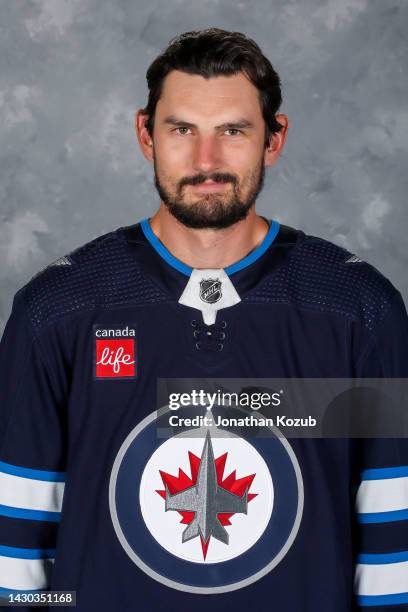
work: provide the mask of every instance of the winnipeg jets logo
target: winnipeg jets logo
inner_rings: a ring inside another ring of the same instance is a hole
[[[296,456],[289,442],[269,428],[269,436],[247,439],[226,430],[192,429],[189,435],[178,434],[166,439],[157,435],[158,415],[155,411],[143,419],[126,437],[118,451],[112,470],[109,487],[109,504],[114,532],[130,561],[153,579],[168,587],[187,592],[202,594],[224,593],[245,587],[260,579],[282,562],[295,539],[300,525],[303,509],[303,480]]]
[[[183,518],[182,523],[188,523],[182,534],[182,543],[200,536],[202,551],[205,560],[209,544],[211,536],[228,546],[229,540],[229,535],[225,525],[230,525],[230,517],[237,513],[247,514],[248,502],[257,495],[247,493],[254,478],[255,474],[237,480],[234,472],[223,482],[223,474],[227,453],[215,459],[210,435],[208,431],[200,460],[194,453],[189,453],[189,457],[192,476],[191,479],[180,469],[178,478],[161,471],[161,476],[166,490],[157,491],[165,500],[165,511],[178,511]]]
[[[200,281],[200,297],[203,301],[211,304],[216,302],[220,300],[222,296],[221,286],[221,282],[218,278],[214,279],[208,278],[210,279],[204,279]]]

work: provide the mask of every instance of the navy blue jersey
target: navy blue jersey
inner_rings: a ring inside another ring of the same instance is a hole
[[[408,377],[408,317],[400,292],[376,268],[331,242],[272,221],[263,243],[234,265],[206,274],[176,259],[154,235],[147,219],[100,236],[47,266],[16,293],[0,346],[0,585],[3,595],[47,590],[76,591],[78,612],[144,611],[243,611],[253,607],[260,612],[346,612],[372,606],[379,612],[408,609],[408,445],[406,439],[295,438],[291,439],[159,438],[155,428],[157,379],[293,378]]]

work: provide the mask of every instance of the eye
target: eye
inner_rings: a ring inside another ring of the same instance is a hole
[[[179,127],[174,130],[177,132],[179,130],[189,130],[190,128],[183,126]],[[182,135],[186,135],[184,134],[179,134]]]
[[[235,132],[241,134],[242,134],[241,130],[240,130],[233,128],[229,128],[231,129],[227,129],[226,132]]]

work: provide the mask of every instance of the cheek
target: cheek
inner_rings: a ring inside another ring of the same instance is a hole
[[[180,138],[174,137],[168,138],[164,137],[158,140],[157,145],[157,150],[160,151],[161,158],[165,157],[169,159],[178,158],[188,158],[191,154],[193,144],[191,139],[179,137]]]
[[[159,171],[166,173],[166,174],[176,176],[187,169],[191,166],[192,153],[190,147],[186,144],[184,144],[164,141],[156,145],[156,161]]]
[[[259,158],[260,154],[259,146],[254,143],[235,141],[237,142],[229,142],[224,144],[220,149],[220,153],[223,160],[232,167],[235,167],[240,174],[247,173],[250,167],[251,169]]]
[[[249,176],[256,174],[259,170],[260,165],[259,151],[251,151],[246,148],[245,152],[242,148],[233,150],[230,146],[228,150],[223,156],[222,160],[223,162],[223,166],[226,171],[230,171],[240,177],[240,182],[247,181]],[[261,160],[263,164],[263,158]]]

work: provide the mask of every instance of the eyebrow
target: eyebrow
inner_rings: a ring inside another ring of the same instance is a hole
[[[254,128],[254,124],[246,119],[239,119],[233,122],[227,122],[214,127],[217,129],[222,128],[229,129]],[[185,121],[173,115],[170,115],[163,120],[163,124],[168,124],[176,126],[183,126],[193,128],[199,127],[196,124]]]

